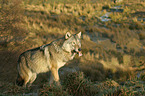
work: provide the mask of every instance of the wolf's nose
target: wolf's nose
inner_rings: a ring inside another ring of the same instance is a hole
[[[78,51],[81,51],[81,48],[79,48]]]

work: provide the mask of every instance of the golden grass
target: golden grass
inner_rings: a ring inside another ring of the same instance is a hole
[[[10,95],[14,93],[18,95],[26,92],[30,93],[38,90],[40,95],[58,95],[62,94],[67,95],[81,95],[85,94],[85,95],[93,93],[93,94],[102,95],[122,94],[120,95],[129,94],[135,94],[134,89],[130,90],[131,85],[129,85],[131,81],[127,82],[126,80],[130,80],[135,79],[137,83],[135,72],[136,71],[145,69],[144,66],[145,59],[139,60],[140,56],[144,56],[143,52],[137,51],[141,46],[145,46],[139,41],[144,39],[144,26],[141,25],[142,21],[137,21],[138,16],[142,16],[136,11],[143,10],[145,4],[142,2],[138,2],[138,4],[131,5],[133,1],[128,0],[123,3],[123,8],[125,8],[123,13],[114,13],[110,14],[112,21],[108,22],[101,22],[98,18],[107,12],[105,9],[102,13],[102,7],[108,4],[109,1],[104,2],[100,3],[87,3],[81,4],[77,3],[69,4],[58,3],[31,5],[26,4],[24,10],[24,14],[22,25],[19,23],[15,23],[15,24],[15,28],[24,26],[24,29],[30,30],[28,32],[22,31],[22,32],[26,33],[26,36],[21,34],[22,38],[17,40],[13,40],[4,45],[0,45],[0,59],[1,63],[0,70],[1,75],[0,76],[0,87],[3,89],[0,94],[10,94]],[[82,48],[83,56],[80,58],[76,57],[71,63],[70,61],[72,67],[77,67],[81,71],[80,73],[76,72],[76,73],[67,74],[66,78],[61,81],[67,84],[62,84],[63,90],[60,89],[55,86],[47,86],[47,80],[45,75],[38,75],[42,78],[35,80],[34,85],[38,85],[39,88],[33,89],[21,88],[14,85],[15,80],[17,73],[16,69],[18,56],[25,51],[42,45],[47,44],[56,39],[63,36],[68,31],[72,33],[76,33],[82,31],[83,35],[82,44]],[[117,43],[121,48],[121,50],[125,50],[127,52],[120,52],[112,49],[106,50],[104,46],[109,46],[111,43],[98,44],[92,41],[92,38],[87,34],[94,34],[98,36],[97,38],[106,38],[112,42]],[[126,82],[125,84],[128,84],[129,87],[124,87],[119,83]],[[144,74],[142,73],[139,79],[144,80]],[[145,85],[141,83],[138,83],[140,88],[143,90],[141,86]],[[114,6],[114,4],[110,2],[109,7]],[[7,32],[12,32],[10,27],[6,27],[10,30]],[[13,19],[8,17],[11,22],[10,24],[14,23],[10,20]],[[116,24],[121,24],[118,26],[113,26]],[[65,81],[69,79],[71,83]],[[19,30],[15,30],[16,32],[20,32]],[[18,36],[13,36],[11,37],[15,38]],[[125,49],[126,45],[129,49]],[[1,34],[2,36],[5,34]]]

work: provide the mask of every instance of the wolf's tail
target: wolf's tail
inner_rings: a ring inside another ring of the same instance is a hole
[[[24,80],[19,74],[19,72],[16,80],[16,84],[19,86],[23,86],[24,84]]]

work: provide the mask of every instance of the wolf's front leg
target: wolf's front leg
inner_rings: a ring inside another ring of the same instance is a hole
[[[51,85],[53,82],[54,80],[59,87],[60,85],[59,78],[58,69],[56,68],[52,68],[51,71],[51,75],[49,83]]]

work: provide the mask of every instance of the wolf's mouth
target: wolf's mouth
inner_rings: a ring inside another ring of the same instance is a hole
[[[81,48],[79,48],[78,51],[74,50],[72,50],[72,53],[76,53],[80,56],[82,56]]]

